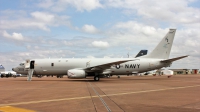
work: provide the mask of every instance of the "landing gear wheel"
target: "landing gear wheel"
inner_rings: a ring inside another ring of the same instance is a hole
[[[120,78],[120,76],[117,77]]]
[[[94,79],[94,81],[99,81],[100,80],[99,76],[95,76]]]

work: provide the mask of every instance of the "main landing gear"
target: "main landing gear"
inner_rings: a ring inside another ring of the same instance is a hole
[[[94,77],[94,81],[99,81],[100,79],[99,75],[95,76]]]

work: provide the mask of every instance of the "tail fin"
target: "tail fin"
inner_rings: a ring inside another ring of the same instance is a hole
[[[135,58],[145,55],[147,55],[148,50],[141,50],[135,57]]]
[[[0,64],[0,72],[1,72],[5,71],[5,67],[4,69],[3,65]]]
[[[5,69],[3,66],[3,65],[0,64],[0,69]]]
[[[146,56],[143,57],[148,58],[164,59],[168,59],[170,54],[171,49],[175,34],[176,30],[177,29],[170,29],[168,33],[166,35],[160,42],[152,52]]]

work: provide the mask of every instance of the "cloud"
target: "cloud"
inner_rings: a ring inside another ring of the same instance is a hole
[[[87,33],[92,33],[90,34],[98,33],[99,32],[97,28],[92,25],[86,25],[88,24],[84,25],[82,28],[82,32],[83,31]]]
[[[96,58],[96,57],[89,55],[85,58]]]
[[[55,17],[54,15],[43,12],[41,12],[35,11],[37,12],[32,12],[31,15],[32,16],[36,19],[40,21],[49,22],[47,23],[54,21]]]
[[[143,23],[139,23],[135,21],[128,21],[126,22],[120,22],[115,25],[114,28],[118,29],[122,29],[123,30],[132,32],[136,33],[140,33],[140,32],[148,36],[155,34],[156,30],[154,27],[142,24]]]
[[[5,38],[7,38],[21,41],[25,39],[24,38],[22,34],[20,33],[15,33],[14,31],[12,35],[9,34],[5,31],[3,31],[2,34]]]
[[[82,12],[86,10],[86,11],[90,11],[98,8],[102,8],[103,6],[100,2],[99,0],[62,0],[54,1],[50,0],[47,0],[43,1],[39,3],[38,2],[38,7],[44,8],[49,10],[50,8],[53,11],[57,12],[61,12],[66,10],[67,8],[72,6],[72,7],[76,8],[77,11],[81,11]]]
[[[54,3],[53,0],[41,0],[43,1],[39,3],[38,6],[42,8],[48,8],[52,6],[53,6]]]
[[[75,7],[77,7],[75,8],[79,11],[83,11],[85,10],[89,11],[93,10],[97,8],[101,8],[102,6],[99,1],[100,0],[72,0],[68,2]]]
[[[145,47],[151,48],[151,46],[157,44],[160,40],[158,39],[161,39],[166,34],[169,29],[169,28],[164,29],[160,28],[158,28],[145,24],[135,21],[127,21],[125,22],[119,22],[114,25],[113,25],[112,29],[106,32],[106,37],[110,37],[105,40],[109,41],[109,44],[116,47],[119,46],[124,47],[124,48],[128,46],[133,46],[130,48],[135,49],[138,47],[142,49]]]
[[[92,44],[93,46],[99,48],[104,48],[102,49],[107,48],[109,47],[109,46],[108,42],[100,41],[93,41]]]
[[[179,0],[173,1],[169,0],[167,1],[149,0],[148,1],[144,0],[136,0],[138,1],[130,0],[119,0],[117,1],[113,0],[109,0],[105,3],[107,7],[122,8],[126,13],[129,12],[128,14],[132,14],[131,15],[135,14],[140,17],[147,19],[152,19],[171,23],[174,23],[179,24],[177,23],[188,24],[190,23],[194,24],[199,23],[200,17],[200,9],[198,8],[192,7],[191,8],[189,4],[196,1],[184,0]]]
[[[29,14],[30,16],[25,15],[21,16],[18,16],[17,14],[22,12],[23,11],[9,11],[10,13],[12,12],[12,17],[11,15],[7,16],[6,16],[0,20],[0,29],[6,30],[15,29],[21,29],[19,30],[28,29],[37,29],[46,31],[50,31],[51,26],[52,27],[65,26],[71,27],[71,24],[69,20],[69,16],[63,15],[58,15],[45,12],[40,11],[36,11],[32,12]],[[17,19],[16,17],[17,15]]]

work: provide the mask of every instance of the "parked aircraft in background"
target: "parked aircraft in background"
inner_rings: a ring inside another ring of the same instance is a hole
[[[3,65],[0,64],[0,73],[5,71],[5,67],[4,69]]]
[[[5,77],[9,78],[7,77],[13,77],[11,76],[16,75],[16,72],[12,71],[5,71],[5,67],[4,69],[3,65],[0,64],[0,76],[1,78]]]
[[[31,80],[33,74],[38,75],[55,75],[53,74],[62,75],[68,75],[68,78],[85,78],[91,76],[93,76],[95,81],[99,81],[100,80],[100,76],[108,74],[112,75],[131,74],[135,74],[149,71],[162,68],[163,67],[169,67],[172,63],[174,61],[184,58],[188,56],[184,56],[168,59],[170,54],[171,49],[175,34],[176,30],[177,29],[170,29],[166,36],[164,36],[164,37],[161,41],[150,54],[136,58],[108,58],[110,59],[103,58],[83,59],[79,58],[79,59],[72,58],[72,59],[67,58],[65,59],[30,59],[26,60],[25,65],[24,63],[25,68],[23,68],[22,72],[28,72],[28,79],[26,80]],[[18,73],[20,73],[20,68],[17,67],[12,69]]]
[[[141,50],[135,57],[135,58],[140,57],[146,55],[147,55],[148,50]]]

